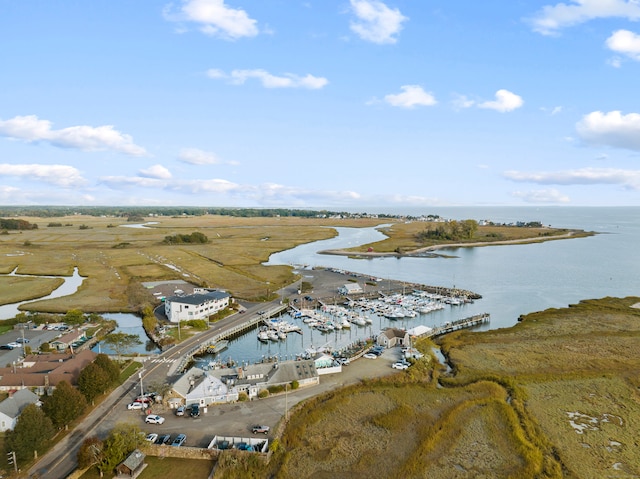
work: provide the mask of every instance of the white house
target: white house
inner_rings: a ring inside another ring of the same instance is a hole
[[[343,295],[362,293],[363,291],[362,287],[357,283],[348,283],[338,288],[338,292]]]
[[[204,407],[211,404],[232,402],[238,400],[238,391],[231,386],[226,384],[220,379],[197,367],[193,367],[180,378],[174,385],[172,389],[175,394],[183,399],[185,405],[197,404]]]
[[[199,292],[190,295],[180,296],[173,296],[165,298],[165,313],[169,321],[175,323],[182,321],[205,319],[227,307],[230,301],[230,295],[226,292],[211,290],[198,289]]]
[[[8,430],[13,430],[16,424],[17,419],[24,408],[30,404],[39,404],[39,396],[28,389],[22,389],[17,391],[11,396],[0,402],[0,432],[4,432]]]

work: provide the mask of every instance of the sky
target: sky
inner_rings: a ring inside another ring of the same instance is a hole
[[[0,0],[0,205],[229,206],[233,207],[340,208],[535,205],[594,206],[640,206],[640,0],[501,1],[401,0],[55,0]]]

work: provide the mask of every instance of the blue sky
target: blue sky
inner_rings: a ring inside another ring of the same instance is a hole
[[[0,205],[168,205],[353,208],[468,205],[640,205],[640,3],[636,0],[497,1],[405,0],[175,0],[171,2],[147,0],[0,0]]]

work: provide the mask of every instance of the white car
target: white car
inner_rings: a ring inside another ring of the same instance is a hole
[[[158,438],[158,434],[154,433],[149,433],[151,434],[147,434],[145,440],[151,443],[155,443],[155,442]]]
[[[392,363],[392,368],[402,370],[408,369],[409,365],[405,363],[401,362],[397,362],[393,364]]]
[[[163,424],[165,420],[165,418],[157,415],[148,415],[145,419],[145,423],[152,424]]]
[[[11,342],[7,344],[9,345],[7,346],[10,346],[14,348],[22,347],[22,344],[21,344],[17,342]]]
[[[139,402],[133,402],[129,404],[128,403],[127,408],[129,410],[142,410],[145,406],[143,403]]]
[[[379,357],[375,354],[371,353],[365,353],[363,356],[364,358],[369,359],[376,359]]]

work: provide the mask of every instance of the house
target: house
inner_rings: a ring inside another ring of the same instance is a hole
[[[146,457],[144,453],[137,449],[135,449],[125,460],[116,467],[116,478],[130,478],[137,477],[147,465],[144,461]]]
[[[12,394],[0,403],[0,432],[4,432],[8,430],[13,430],[16,424],[17,418],[25,407],[30,404],[39,404],[39,396],[28,389],[21,389]]]
[[[281,386],[296,381],[300,387],[319,383],[319,376],[313,360],[273,362],[246,365],[241,367],[217,369],[207,371],[194,367],[187,372],[174,384],[168,400],[170,405],[197,403],[201,406],[237,401],[240,393],[244,392],[252,399],[258,396],[260,390],[266,389],[270,386]]]
[[[72,385],[77,385],[77,380],[81,370],[94,360],[97,354],[89,350],[84,350],[77,354],[56,353],[29,355],[21,362],[0,369],[0,390],[8,391],[13,389],[34,388],[40,388],[39,393],[44,394],[46,388],[54,387],[63,380]]]
[[[181,296],[173,296],[165,298],[165,313],[169,322],[176,323],[182,321],[206,319],[210,316],[228,307],[230,300],[230,296],[227,292],[199,288],[193,294]]]
[[[283,386],[296,381],[299,387],[319,384],[319,376],[313,360],[298,360],[292,361],[270,362],[246,365],[228,370],[215,370],[210,373],[218,376],[224,382],[232,385],[240,392],[245,392],[252,399],[258,396],[260,390],[273,386]]]
[[[226,403],[238,400],[238,391],[231,386],[226,384],[220,379],[197,367],[193,367],[187,371],[184,375],[175,382],[171,391],[173,398],[180,398],[180,402],[173,400],[170,404],[182,404],[186,405],[197,404],[202,407],[216,403]]]
[[[59,351],[64,351],[69,348],[71,348],[73,344],[86,341],[86,331],[78,329],[77,330],[73,330],[52,341],[49,343],[52,348]]]
[[[396,328],[388,328],[379,333],[376,340],[377,344],[383,346],[387,348],[398,346],[404,346],[409,345],[410,341],[410,336],[408,332],[404,330]]]
[[[339,294],[345,295],[362,293],[363,291],[362,287],[357,283],[348,283],[341,286],[338,290]]]

